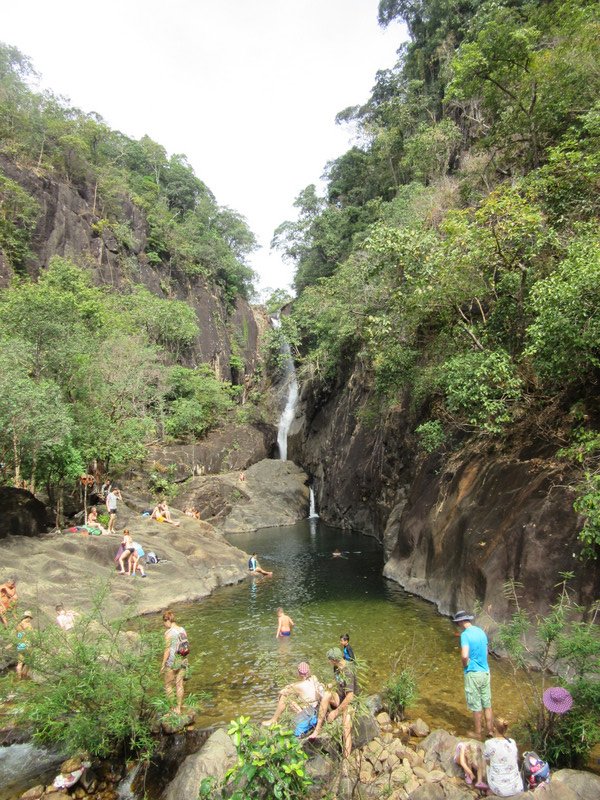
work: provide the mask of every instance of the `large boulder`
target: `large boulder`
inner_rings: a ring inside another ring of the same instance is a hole
[[[455,784],[448,781],[443,782],[427,783],[423,784],[409,794],[409,800],[473,800],[473,793],[464,786]]]
[[[8,487],[0,487],[0,539],[10,535],[25,536],[38,536],[47,531],[47,520],[46,509],[43,503],[38,500],[27,490]]]
[[[454,756],[459,739],[442,729],[436,729],[425,739],[418,746],[425,751],[424,761],[427,766],[432,769],[439,768],[451,776],[462,776],[462,771],[454,761]]]
[[[164,796],[166,800],[180,800],[197,798],[203,779],[213,777],[218,784],[222,781],[227,770],[236,762],[236,749],[231,739],[223,729],[218,729],[209,738],[200,751],[187,757],[179,769],[174,779],[168,787]]]
[[[598,800],[600,797],[600,776],[593,773],[569,769],[564,769],[552,773],[552,783],[568,787],[574,794],[578,800]]]
[[[189,505],[197,507],[203,518],[214,524],[225,533],[236,533],[251,532],[261,528],[289,525],[307,517],[309,508],[309,491],[307,485],[307,476],[294,462],[265,459],[248,468],[244,474],[244,480],[240,480],[239,472],[195,477],[186,482],[177,496],[177,506],[182,507]]]

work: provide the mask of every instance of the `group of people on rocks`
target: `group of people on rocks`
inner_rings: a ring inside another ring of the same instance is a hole
[[[523,774],[527,775],[529,786],[533,787],[549,780],[549,766],[534,753],[525,753],[523,757],[523,770],[520,769],[518,747],[515,741],[507,735],[509,725],[506,719],[494,716],[492,708],[490,671],[488,661],[488,639],[483,629],[473,624],[474,616],[462,610],[454,615],[452,621],[460,629],[460,650],[464,676],[464,688],[467,706],[473,715],[474,729],[471,742],[459,742],[453,759],[464,770],[466,783],[493,796],[510,797],[524,791]],[[569,692],[561,687],[551,687],[543,693],[543,704],[553,714],[566,713],[571,707],[573,701]],[[482,730],[484,720],[487,733],[485,744],[481,746]]]

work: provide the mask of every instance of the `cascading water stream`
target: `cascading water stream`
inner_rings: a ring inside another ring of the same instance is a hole
[[[296,378],[296,373],[294,363],[291,354],[291,350],[288,342],[284,340],[282,344],[283,365],[287,390],[287,394],[286,403],[278,424],[278,433],[277,437],[280,459],[287,460],[287,441],[289,430],[294,419],[296,407],[298,399],[298,384]],[[281,326],[281,321],[277,315],[271,319],[274,328],[279,329]]]
[[[309,507],[309,519],[319,519],[319,514],[317,513],[315,496],[313,487],[310,487],[310,493],[309,498],[310,496]]]

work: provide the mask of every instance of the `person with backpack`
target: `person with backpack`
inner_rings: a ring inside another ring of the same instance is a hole
[[[166,610],[163,614],[163,623],[165,627],[165,647],[160,672],[164,674],[164,682],[166,695],[170,700],[175,689],[177,703],[173,710],[178,714],[182,713],[184,694],[184,683],[186,672],[189,666],[188,658],[190,650],[187,634],[184,628],[176,623],[174,613]]]

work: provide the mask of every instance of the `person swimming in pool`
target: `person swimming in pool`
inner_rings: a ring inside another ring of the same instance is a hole
[[[285,614],[281,607],[277,609],[278,621],[278,627],[276,635],[276,638],[283,637],[290,637],[292,629],[295,623],[289,616]]]

